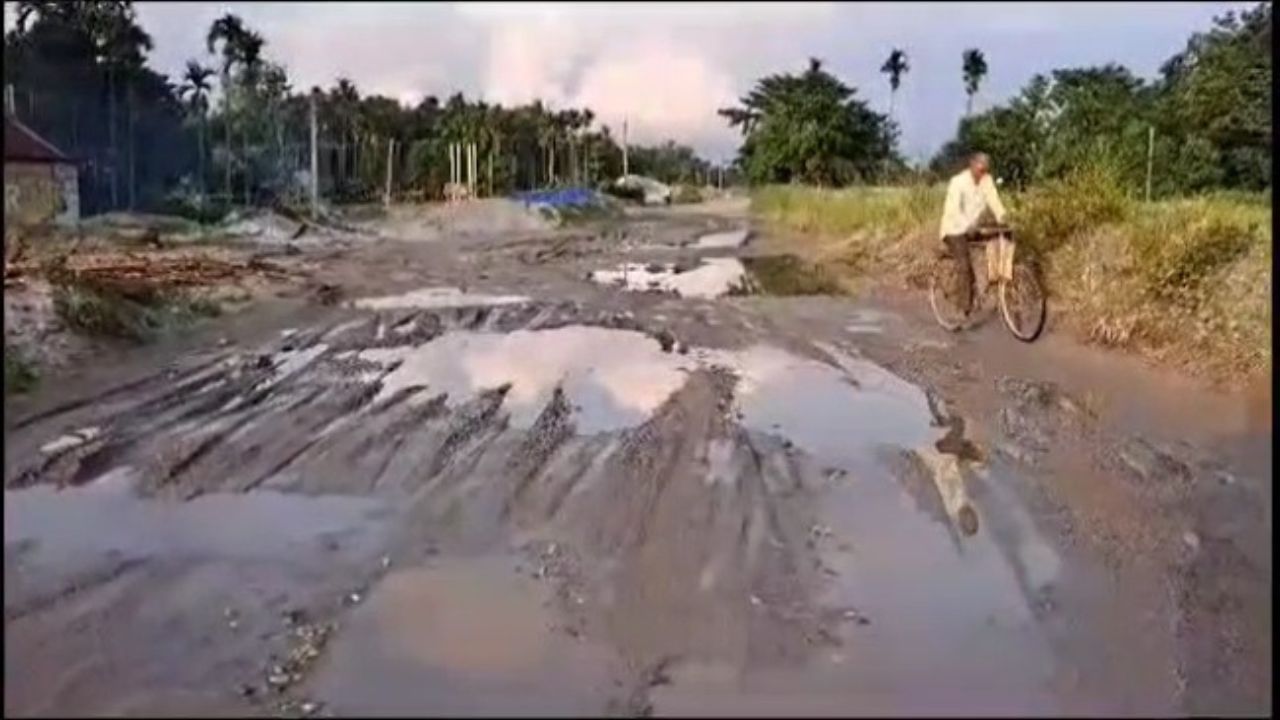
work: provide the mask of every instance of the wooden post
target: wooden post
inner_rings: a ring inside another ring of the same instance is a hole
[[[311,166],[310,189],[311,210],[313,218],[318,217],[319,213],[319,203],[318,180],[319,171],[318,150],[318,129],[316,97],[314,91],[310,98],[309,114],[310,118],[310,162]]]
[[[1153,157],[1154,159],[1154,126],[1150,126],[1148,136],[1148,149],[1146,183],[1145,194],[1147,203],[1151,201],[1152,189]]]
[[[386,180],[384,196],[384,206],[389,206],[391,203],[391,199],[393,175],[393,164],[395,139],[393,138],[388,140],[387,157]]]
[[[623,129],[623,140],[622,144],[623,160],[623,176],[629,175],[628,136],[628,123],[624,118]]]

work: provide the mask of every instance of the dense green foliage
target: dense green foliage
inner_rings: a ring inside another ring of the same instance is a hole
[[[883,176],[891,163],[895,162],[896,127],[887,117],[871,110],[865,102],[855,97],[856,90],[822,69],[820,60],[811,59],[807,70],[800,74],[777,74],[764,77],[740,102],[740,107],[721,109],[720,114],[745,137],[737,160],[752,183],[802,182],[827,186],[838,186],[857,181],[870,181]]]
[[[630,173],[651,177],[667,184],[689,183],[696,184],[710,183],[716,179],[712,177],[713,168],[710,163],[700,158],[691,147],[669,141],[660,145],[649,147],[634,147],[629,150],[628,164]]]
[[[1149,149],[1153,196],[1164,197],[1219,188],[1259,190],[1271,187],[1271,5],[1262,4],[1242,14],[1230,13],[1216,21],[1212,30],[1192,36],[1185,49],[1165,63],[1160,79],[1146,83],[1119,65],[1055,70],[1047,76],[1038,75],[1010,102],[961,121],[956,136],[940,152],[932,164],[936,172],[955,172],[974,149],[992,154],[998,173],[1017,187],[1062,177],[1076,169],[1103,164],[1132,195],[1145,192]]]

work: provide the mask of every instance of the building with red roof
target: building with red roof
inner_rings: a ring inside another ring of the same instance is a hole
[[[78,168],[74,161],[56,147],[20,121],[10,111],[5,118],[4,154],[5,222],[22,225],[75,222],[79,217],[79,187]]]

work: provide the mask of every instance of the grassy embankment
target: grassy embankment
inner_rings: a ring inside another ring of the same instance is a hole
[[[1083,174],[1006,197],[1021,244],[1038,257],[1051,297],[1050,310],[1057,324],[1087,341],[1141,353],[1166,364],[1229,381],[1243,381],[1271,371],[1271,195],[1224,194],[1149,203],[1133,200],[1102,174]],[[845,292],[871,280],[895,282],[922,289],[934,251],[944,189],[936,187],[827,190],[799,187],[771,187],[758,190],[752,198],[752,212],[774,230],[772,241],[780,251],[797,253],[837,279]]]

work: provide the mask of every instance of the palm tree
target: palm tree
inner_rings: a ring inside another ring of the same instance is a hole
[[[966,111],[966,116],[972,113],[973,99],[988,71],[988,67],[984,55],[979,49],[972,48],[964,51],[962,58],[962,68],[965,91],[968,97]]]
[[[331,106],[342,141],[339,148],[338,163],[338,181],[339,185],[345,182],[350,174],[348,170],[348,151],[347,142],[350,138],[353,142],[358,123],[359,93],[355,85],[348,78],[339,78],[334,89],[330,93]]]
[[[208,99],[211,86],[209,80],[215,73],[214,69],[203,66],[193,59],[186,64],[181,91],[188,99],[190,109],[196,116],[198,124],[198,162],[199,184],[202,200],[206,192],[205,160],[206,156]]]
[[[900,86],[902,78],[910,69],[905,51],[895,48],[891,52],[879,71],[888,75],[891,91],[889,117],[893,118],[896,94]]]
[[[230,99],[232,87],[231,72],[237,61],[239,48],[243,42],[243,37],[247,31],[242,21],[238,16],[229,13],[214,21],[206,37],[207,52],[219,54],[221,58],[220,69],[225,137],[225,148],[227,156],[225,163],[224,191],[229,201],[231,196],[232,154],[232,144],[230,114],[231,103]]]
[[[262,48],[265,43],[264,39],[255,32],[246,30],[238,39],[235,54],[241,67],[240,82],[243,103],[241,124],[243,156],[245,166],[244,179],[244,203],[249,206],[251,200],[252,166],[249,150],[249,135],[256,106],[258,84],[261,78],[263,65],[261,54]]]

